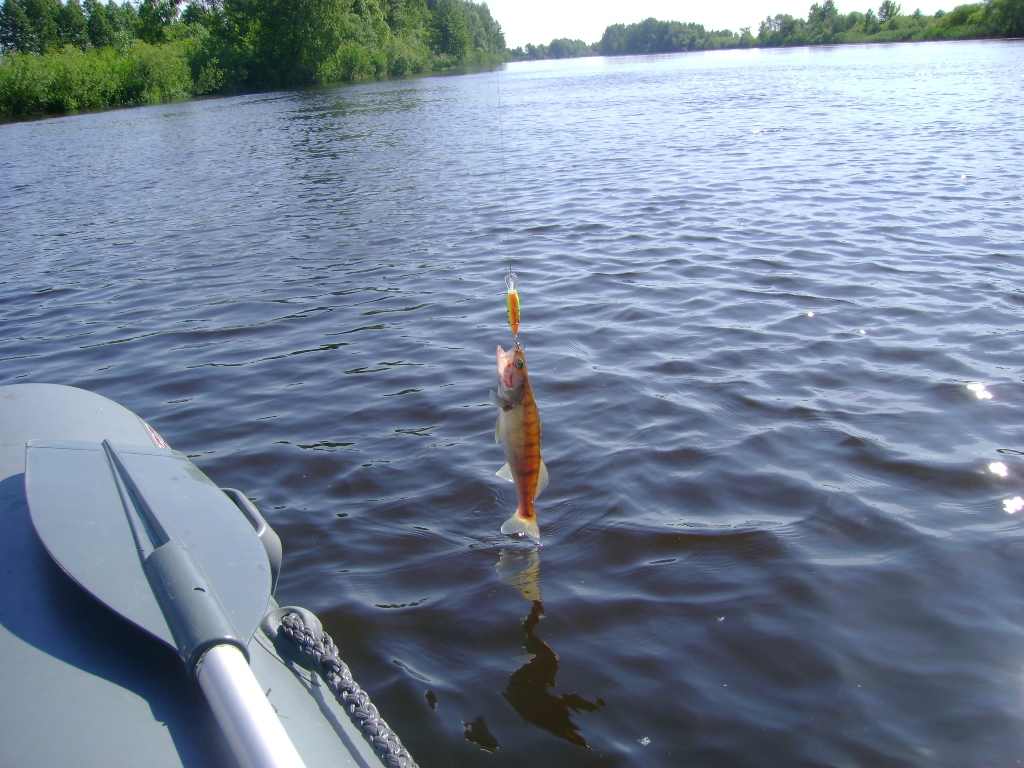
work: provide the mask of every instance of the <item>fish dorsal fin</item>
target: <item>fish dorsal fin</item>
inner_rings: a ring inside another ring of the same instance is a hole
[[[543,460],[541,459],[536,493],[535,491],[534,499],[538,498],[543,490],[547,487],[549,480],[548,470]]]
[[[511,472],[510,465],[506,463],[497,471],[496,475],[510,482],[515,482]]]

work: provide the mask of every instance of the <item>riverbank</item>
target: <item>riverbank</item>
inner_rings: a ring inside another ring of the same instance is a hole
[[[663,21],[652,18],[633,24],[618,24],[607,27],[600,41],[588,44],[581,40],[556,39],[547,45],[528,45],[510,50],[514,60],[527,60],[665,53],[736,48],[760,48],[847,44],[1007,38],[1024,37],[1024,0],[996,0],[957,6],[951,12],[940,11],[929,17],[918,10],[906,16],[895,0],[884,0],[877,11],[840,13],[833,0],[812,5],[806,21],[786,14],[778,14],[761,22],[755,35],[749,27],[736,32],[729,30],[709,30],[700,24]]]
[[[138,5],[71,0],[4,0],[0,14],[0,117],[10,119],[184,99],[206,94],[235,94],[499,64],[509,58],[502,31],[486,6],[467,0],[363,0],[355,4],[341,0],[314,0],[301,4],[285,0],[226,0],[222,4],[196,0],[180,14],[170,0],[144,0]]]
[[[208,66],[196,66],[197,51],[187,40],[155,46],[138,41],[124,49],[103,48],[83,51],[69,46],[59,51],[43,55],[17,53],[4,56],[0,64],[0,121],[27,119],[111,108],[138,106],[184,100],[206,95],[227,95],[268,90],[272,88],[230,89],[219,87],[221,73]],[[312,85],[415,74],[469,71],[499,65],[508,59],[498,54],[475,52],[454,62],[445,62],[428,67],[398,71],[365,71],[357,68],[329,81],[302,84]]]

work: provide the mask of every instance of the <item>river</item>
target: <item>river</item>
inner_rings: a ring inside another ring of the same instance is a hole
[[[742,51],[510,64],[504,71],[196,101],[0,125],[0,383],[55,382],[92,389],[136,411],[221,485],[244,489],[285,540],[279,600],[317,612],[361,683],[422,766],[1012,766],[1024,758],[1024,322],[1024,42],[959,42]],[[511,262],[519,277],[523,342],[541,418],[550,485],[537,502],[542,548],[499,534],[515,505],[513,487],[494,475],[505,459],[494,439],[495,344],[510,345],[502,277]]]

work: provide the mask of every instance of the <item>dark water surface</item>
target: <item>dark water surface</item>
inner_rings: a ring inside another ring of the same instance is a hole
[[[495,73],[409,80],[152,107],[0,126],[0,382],[58,382],[92,389],[137,411],[219,483],[247,490],[283,537],[287,553],[278,598],[320,613],[361,682],[423,766],[1010,766],[1024,759],[1024,513],[1011,515],[1024,491],[1024,290],[1024,43],[990,42],[757,51],[511,65],[500,77],[511,238],[507,249]],[[526,345],[552,482],[537,504],[544,546],[538,551],[497,531],[514,507],[513,488],[493,475],[505,459],[493,439],[494,345],[509,345],[501,278],[510,252],[520,279]]]

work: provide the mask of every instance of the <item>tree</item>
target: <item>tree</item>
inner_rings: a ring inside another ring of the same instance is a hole
[[[806,24],[801,20],[787,14],[778,14],[774,17],[769,17],[760,23],[757,39],[760,44],[768,47],[786,45],[800,44],[798,34]]]
[[[139,19],[135,6],[128,0],[119,5],[113,0],[109,0],[104,10],[114,32],[115,37],[129,40],[135,38],[135,30],[138,25]]]
[[[138,7],[138,37],[144,41],[153,44],[166,41],[166,28],[176,20],[181,0],[142,0]]]
[[[27,52],[31,50],[31,25],[20,0],[4,0],[4,4],[0,10],[0,50],[7,52]]]
[[[840,15],[833,0],[827,0],[822,4],[815,3],[811,6],[808,18],[808,31],[811,38],[815,42],[829,42],[834,34],[843,31],[843,23],[845,18]]]
[[[506,49],[504,37],[500,24],[494,20],[486,3],[462,3],[461,8],[471,44],[471,49],[491,53],[500,53]]]
[[[992,27],[996,34],[1002,37],[1024,37],[1024,0],[991,0],[986,9]]]
[[[221,65],[228,72],[227,87],[265,89],[333,82],[365,75],[384,74],[388,60],[378,47],[387,41],[389,32],[381,5],[375,0],[300,0],[224,0],[222,29],[215,34],[226,41],[223,51],[217,54]]]
[[[740,39],[729,30],[707,30],[702,24],[673,21],[660,21],[652,17],[630,25],[618,24],[607,26],[600,42],[593,46],[595,51],[605,56],[674,52],[712,49],[722,47],[734,47],[740,44]]]
[[[216,27],[222,15],[222,3],[218,0],[192,0],[181,14],[180,19],[183,23],[190,25],[195,24],[200,24],[209,28]]]
[[[580,57],[594,55],[591,47],[581,40],[577,39],[560,38],[552,40],[549,46],[549,52],[551,57],[555,59]]]
[[[875,14],[874,10],[868,9],[864,16],[864,27],[865,33],[869,35],[874,34],[879,31],[879,22],[878,18]]]
[[[430,47],[439,54],[445,54],[456,60],[460,59],[468,52],[470,45],[470,40],[466,22],[461,9],[454,0],[438,0],[434,8],[430,23],[428,38]]]
[[[901,13],[901,6],[892,0],[883,0],[878,10],[878,17],[880,21],[884,23],[893,19]]]
[[[572,58],[587,55],[589,52],[589,46],[580,39],[559,38],[553,39],[549,45],[549,51],[552,57],[556,59],[561,58]]]
[[[60,9],[60,4],[55,0],[25,0],[24,9],[30,24],[30,30],[29,49],[36,53],[44,53],[58,46],[58,39],[56,18]]]
[[[57,34],[63,44],[69,44],[84,50],[89,42],[86,17],[78,0],[66,0],[65,4],[59,8],[56,18]]]
[[[548,48],[545,44],[535,45],[528,42],[525,47],[525,57],[533,60],[550,58]]]
[[[825,0],[824,4],[815,3],[811,6],[808,18],[808,23],[813,26],[819,26],[833,23],[835,19],[839,17],[839,13],[833,0]]]
[[[89,41],[94,48],[100,48],[113,45],[115,41],[115,31],[110,21],[106,8],[97,0],[84,0],[84,10],[87,16],[87,33]]]

